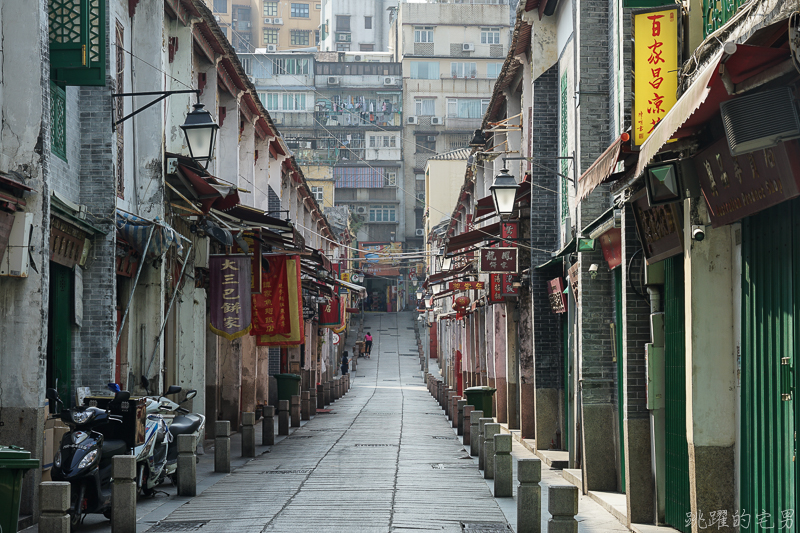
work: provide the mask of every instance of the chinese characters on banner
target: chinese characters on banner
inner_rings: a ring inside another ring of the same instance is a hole
[[[302,313],[302,299],[300,279],[300,256],[289,256],[285,261],[286,267],[286,293],[288,304],[288,321],[289,329],[287,333],[280,333],[257,335],[255,343],[259,346],[291,346],[303,344],[304,323]]]
[[[501,294],[502,290],[502,274],[496,274],[492,273],[494,274],[490,274],[490,284],[488,298],[488,303],[502,303],[505,301]]]
[[[634,98],[633,109],[634,123],[633,146],[641,146],[677,100],[677,83],[679,63],[679,44],[680,4],[676,4],[672,7],[641,10],[633,10],[634,50]]]
[[[251,257],[244,255],[234,255],[232,256],[210,256],[209,261],[210,283],[210,320],[209,327],[214,333],[229,340],[233,340],[244,335],[251,330],[251,293],[250,289],[251,275],[250,269],[251,263]]]
[[[323,304],[319,304],[319,327],[337,327],[341,324],[340,309],[340,301],[339,297],[335,296]]]
[[[242,238],[247,243],[248,249],[247,253],[251,256],[251,293],[261,293],[262,289],[262,280],[259,274],[261,271],[261,237],[260,239],[261,231],[259,227],[243,232]],[[246,252],[239,247],[238,243],[234,242],[233,248],[233,252],[237,254]]]
[[[484,282],[470,281],[472,282],[449,282],[448,289],[453,290],[459,291],[468,290],[480,290],[484,289]]]
[[[289,334],[291,329],[289,321],[289,302],[287,272],[287,256],[269,256],[264,258],[269,263],[269,272],[262,271],[262,282],[263,290],[261,294],[253,294],[252,298],[253,308],[252,313],[253,328],[250,333],[255,336],[264,335]]]
[[[501,243],[505,246],[517,246],[516,242],[519,237],[519,221],[503,221],[501,224],[501,238],[505,240]]]
[[[517,281],[517,276],[513,274],[501,274],[501,280],[502,284],[501,289],[501,296],[519,296],[520,288],[513,285],[514,282]]]
[[[552,280],[548,281],[548,295],[552,312],[558,314],[565,313],[567,310],[567,297],[564,293],[565,287],[564,279],[560,277]]]
[[[518,269],[518,248],[499,248],[485,248],[480,250],[479,271],[484,272],[516,273]]]

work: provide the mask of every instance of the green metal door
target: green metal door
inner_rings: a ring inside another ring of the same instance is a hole
[[[614,333],[615,337],[615,342],[617,370],[618,423],[619,427],[620,471],[621,486],[619,492],[626,493],[626,480],[624,436],[624,375],[622,333],[623,318],[622,295],[622,269],[618,268],[614,270],[615,294],[615,304],[616,320]]]
[[[665,259],[665,286],[664,301],[665,323],[665,447],[665,519],[668,524],[685,533],[690,533],[691,527],[686,527],[686,515],[691,512],[689,485],[689,462],[686,419],[686,391],[684,298],[684,278],[683,255]]]
[[[742,226],[741,422],[741,461],[740,508],[749,515],[749,523],[743,520],[741,531],[762,531],[764,526],[758,526],[758,519],[763,512],[769,515],[768,525],[776,531],[796,531],[786,520],[797,508],[795,445],[796,417],[793,396],[797,383],[793,368],[797,355],[797,343],[800,320],[798,305],[800,293],[800,202],[791,200],[744,220]]]
[[[50,290],[47,381],[48,386],[56,388],[62,401],[68,406],[72,404],[72,321],[73,299],[73,271],[67,267],[51,262],[50,267]]]
[[[569,339],[569,321],[567,318],[568,314],[562,318],[563,354],[563,365],[564,387],[564,411],[565,429],[563,432],[563,439],[562,450],[569,450],[569,437],[571,425],[570,398],[570,362]]]

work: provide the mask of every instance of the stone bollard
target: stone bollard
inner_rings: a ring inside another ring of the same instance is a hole
[[[484,479],[494,479],[494,455],[495,451],[494,446],[494,435],[499,434],[501,430],[501,425],[498,423],[487,423],[484,428],[484,436],[485,438],[482,450],[482,454],[484,458]]]
[[[451,419],[453,428],[457,428],[457,420],[458,408],[457,403],[461,398],[454,390],[454,394],[451,399],[451,415],[450,419]]]
[[[453,427],[457,429],[457,435],[463,435],[463,409],[466,404],[466,400],[460,398],[457,402],[456,416],[453,422]]]
[[[445,412],[448,420],[452,420],[453,415],[452,404],[452,399],[456,394],[454,390],[449,389],[446,395]]]
[[[262,433],[262,446],[269,445],[274,445],[275,441],[275,435],[274,420],[275,410],[274,406],[265,405],[263,408]]]
[[[290,409],[291,427],[300,427],[301,417],[301,396],[297,395],[292,395],[290,401]]]
[[[136,533],[136,509],[137,499],[136,472],[136,457],[131,455],[121,455],[112,457],[112,475],[113,479],[111,520],[113,533]]]
[[[494,447],[495,451],[494,460],[494,495],[496,498],[501,497],[512,497],[513,493],[512,476],[513,478],[513,468],[511,452],[512,446],[512,436],[509,434],[494,434]]]
[[[468,405],[464,405],[462,412],[462,416],[460,420],[460,426],[462,438],[462,443],[466,448],[470,443],[470,420],[471,414],[474,410],[474,406]]]
[[[230,421],[217,421],[215,424],[215,448],[214,471],[220,473],[230,473],[231,469],[230,429]]]
[[[177,494],[180,496],[188,496],[192,497],[196,496],[196,467],[195,446],[195,439],[194,435],[182,434],[177,436],[177,445],[178,453],[176,469],[177,485]],[[253,433],[253,450],[255,450],[255,436]]]
[[[572,485],[550,485],[548,488],[548,511],[552,515],[548,523],[548,533],[577,533],[578,529],[578,524],[574,517],[578,511],[578,490],[576,486]]]
[[[301,391],[300,400],[301,398],[301,419],[306,421],[310,419],[310,410],[311,400],[310,391]]]
[[[326,406],[331,404],[331,383],[330,381],[326,381],[323,385],[323,391],[324,405]]]
[[[285,400],[280,400],[278,410],[278,435],[289,435],[289,401]]]
[[[470,436],[469,440],[470,448],[470,455],[473,457],[479,457],[479,444],[480,440],[479,421],[483,416],[483,411],[477,410],[473,410],[470,414],[469,420],[470,426]]]
[[[40,516],[38,526],[38,531],[42,533],[70,533],[70,518],[67,512],[70,506],[70,484],[67,482],[51,482],[41,482],[39,486],[39,502]]]
[[[316,387],[316,395],[317,401],[316,405],[317,409],[324,409],[325,403],[324,384],[319,383]]]
[[[317,396],[317,387],[313,385],[309,391],[310,396],[309,411],[309,416],[316,416],[317,401],[318,403]]]
[[[241,456],[248,458],[255,457],[255,430],[254,426],[255,422],[255,412],[242,412],[241,437]]]
[[[517,491],[517,533],[541,533],[541,488],[539,484],[541,480],[541,460],[537,458],[524,458],[517,461],[517,479],[519,483]]]
[[[485,470],[485,457],[484,450],[486,439],[485,426],[489,424],[494,422],[494,418],[488,418],[484,417],[479,419],[478,436],[479,443],[478,444],[479,470]]]

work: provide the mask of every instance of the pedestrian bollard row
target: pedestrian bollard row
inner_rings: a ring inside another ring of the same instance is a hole
[[[511,453],[512,447],[512,436],[509,434],[496,434],[494,437],[494,446],[495,450],[494,459],[494,497],[512,497],[513,493],[513,485],[512,481],[513,473],[513,466]]]
[[[483,418],[483,411],[477,410],[472,410],[469,418],[470,428],[470,438],[469,436],[470,454],[473,457],[479,457],[479,443],[480,439],[479,424],[480,419]]]
[[[291,427],[300,427],[301,417],[301,396],[297,395],[293,395],[290,399],[290,407]]]
[[[70,533],[70,519],[68,513],[70,505],[70,484],[67,482],[41,482],[39,486],[39,503],[40,515],[38,529],[39,533]]]
[[[482,417],[479,420],[478,432],[479,430],[478,446],[479,470],[485,470],[485,455],[484,451],[486,439],[485,426],[489,424],[495,422],[493,418]]]
[[[460,426],[462,430],[462,443],[465,447],[471,444],[470,437],[470,422],[471,414],[474,410],[474,406],[469,405],[465,405],[462,411],[462,415],[460,421]]]
[[[323,403],[324,401],[323,407],[331,404],[331,383],[330,381],[326,381],[323,385],[323,394],[324,392],[323,399],[324,397]]]
[[[289,400],[280,400],[278,407],[278,435],[284,436],[289,434]]]
[[[310,420],[310,416],[311,414],[310,410],[311,400],[310,391],[301,391],[300,399],[301,403],[301,420],[307,421]]]
[[[541,533],[541,488],[539,484],[541,480],[541,461],[537,458],[524,458],[517,461],[517,478],[518,482],[517,495],[517,533]]]
[[[132,454],[112,457],[112,475],[113,479],[112,494],[112,509],[111,513],[112,533],[136,533],[136,505],[137,501],[136,472],[136,458]]]
[[[179,496],[196,496],[196,468],[195,445],[195,439],[194,435],[184,434],[177,437],[178,456],[177,459],[177,492]],[[253,433],[253,449],[255,449],[255,436]]]
[[[310,396],[309,411],[310,416],[316,416],[317,402],[318,402],[317,397],[317,385],[311,385],[309,392]]]
[[[325,405],[325,401],[324,384],[320,383],[316,385],[316,400],[317,398],[316,407],[318,409],[324,409]]]
[[[214,471],[218,473],[230,473],[231,469],[230,429],[230,421],[217,421],[215,424],[215,448]]]
[[[482,450],[482,455],[484,459],[484,479],[494,479],[494,456],[495,452],[494,445],[494,436],[501,433],[501,425],[498,423],[487,423],[484,427],[484,444]]]
[[[578,490],[576,486],[572,485],[550,485],[548,488],[548,510],[551,515],[548,525],[548,533],[577,533],[578,529],[578,524],[574,517],[578,511]]]
[[[462,396],[454,395],[451,400],[451,415],[450,419],[452,423],[452,428],[457,428],[458,422],[457,424],[458,408],[458,402]]]
[[[275,410],[274,406],[264,406],[263,409],[262,432],[262,445],[274,445],[275,441],[275,435],[274,420]]]
[[[454,426],[457,430],[457,436],[463,436],[463,431],[464,423],[463,425],[464,415],[464,408],[466,405],[466,399],[459,399],[457,402],[457,408],[456,417],[454,421]]]
[[[250,458],[255,457],[255,412],[242,412],[242,419],[240,431],[241,433],[241,456],[243,457]]]

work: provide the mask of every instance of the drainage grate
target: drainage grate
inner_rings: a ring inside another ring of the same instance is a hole
[[[398,355],[402,356],[415,356],[418,354],[408,353],[402,353]]]
[[[295,435],[287,437],[289,439],[304,439],[311,438],[314,436],[310,435],[298,435],[294,436]]]
[[[296,470],[282,470],[264,471],[263,474],[306,474],[310,473],[313,469],[298,469]]]
[[[356,444],[353,446],[360,447],[396,447],[400,445],[396,444]]]
[[[452,436],[432,436],[433,439],[448,440],[458,440],[458,437]]]
[[[382,381],[396,382],[398,380],[394,379],[385,379],[383,380]]]
[[[463,533],[505,533],[513,531],[507,523],[499,522],[479,522],[475,523],[460,523],[463,529]]]
[[[190,520],[188,521],[163,521],[159,522],[148,531],[152,533],[170,532],[193,531],[198,530],[208,523],[210,521],[204,520]]]

